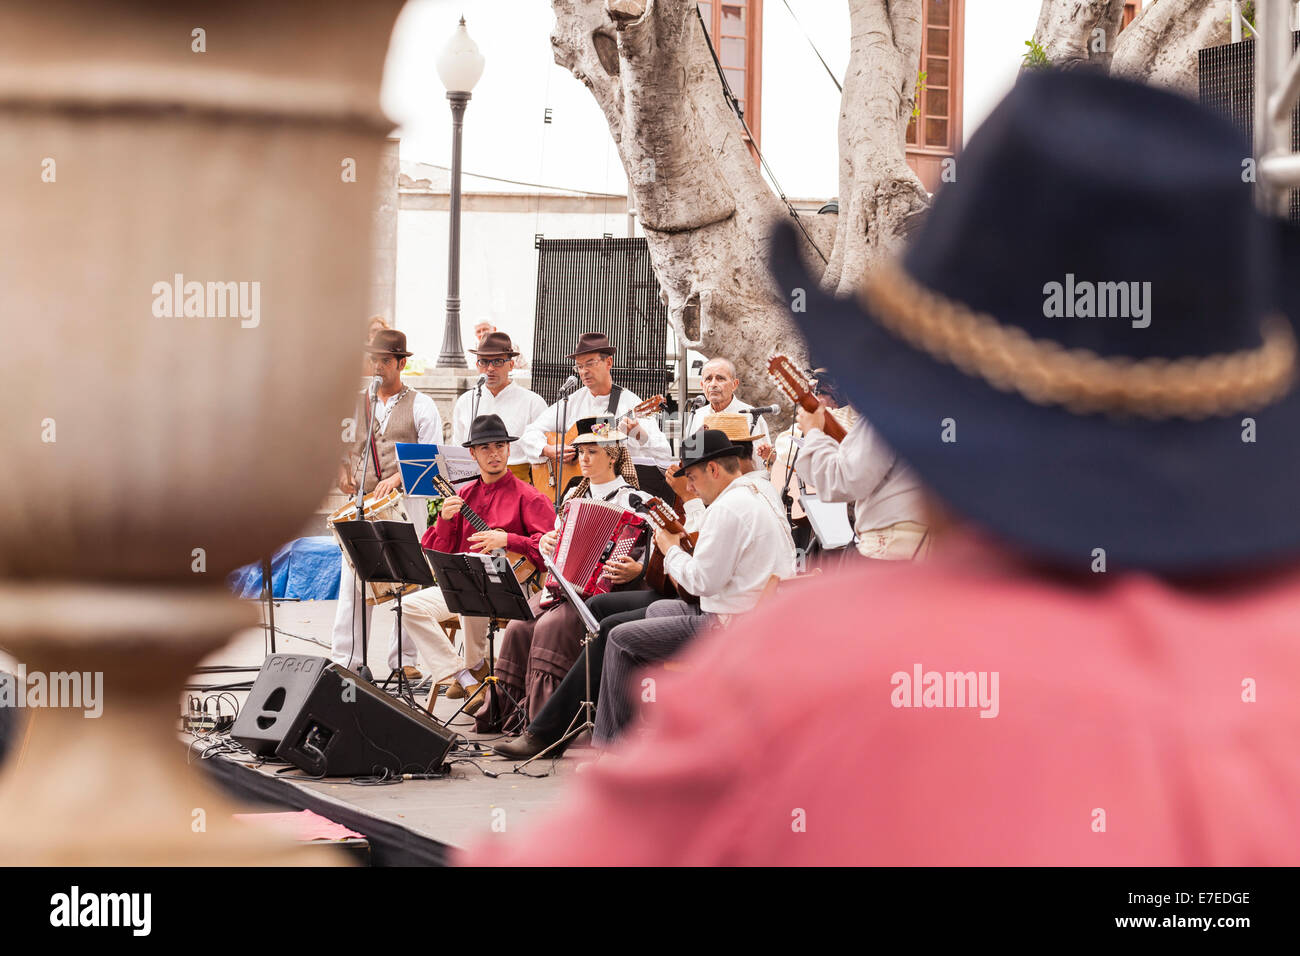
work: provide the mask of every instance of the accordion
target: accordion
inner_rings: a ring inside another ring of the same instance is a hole
[[[567,581],[586,597],[609,592],[611,582],[602,576],[602,565],[607,561],[627,556],[635,545],[645,526],[643,518],[616,506],[596,501],[574,500],[566,504],[563,511],[554,555],[552,561]],[[545,584],[551,595],[557,599],[565,593],[553,574],[548,573]]]

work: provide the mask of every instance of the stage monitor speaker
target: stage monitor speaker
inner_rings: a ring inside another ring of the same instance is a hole
[[[314,775],[353,776],[377,774],[387,770],[392,774],[438,772],[456,737],[423,712],[399,702],[350,671],[322,657],[278,654],[267,657],[231,731],[231,737],[261,757],[277,756]]]
[[[266,658],[246,700],[239,712],[231,732],[233,738],[258,756],[269,757],[274,755],[289,725],[299,713],[320,676],[330,662],[326,657],[284,654],[273,654]]]
[[[426,714],[394,699],[351,671],[329,662],[316,681],[302,707],[292,719],[275,754],[313,775],[329,777],[411,773],[438,773],[457,736]]]

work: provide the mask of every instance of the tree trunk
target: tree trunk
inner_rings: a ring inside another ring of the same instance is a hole
[[[800,362],[807,358],[789,316],[794,291],[774,288],[766,266],[767,239],[774,222],[791,215],[759,173],[740,122],[727,102],[693,0],[551,0],[557,21],[551,38],[556,61],[585,83],[604,112],[624,166],[672,324],[695,349],[735,361],[746,400],[761,405],[781,399],[765,369],[769,355],[780,350]],[[854,39],[840,122],[840,214],[832,236],[830,216],[803,217],[808,261],[832,264],[822,280],[831,289],[849,291],[878,257],[898,248],[912,218],[928,204],[928,196],[904,161],[904,137],[915,91],[920,45],[920,0],[848,0]]]
[[[725,356],[736,362],[745,398],[761,405],[781,398],[765,371],[767,356],[781,350],[800,362],[807,358],[789,319],[794,290],[774,288],[765,263],[767,240],[773,222],[791,215],[757,170],[740,121],[726,99],[693,0],[551,0],[557,21],[551,37],[555,60],[586,84],[604,113],[624,166],[672,324],[689,344],[709,356]],[[931,199],[905,161],[905,131],[914,106],[921,40],[921,0],[847,0],[852,41],[839,125],[839,216],[801,217],[806,257],[825,288],[843,294],[853,290],[877,261],[898,251]],[[1195,94],[1196,49],[1227,39],[1228,24],[1215,0],[1162,0],[1147,5],[1133,25],[1119,34],[1124,0],[1043,0],[1035,35],[1054,67],[1066,68],[1086,64]]]
[[[922,34],[920,1],[886,3],[870,0],[853,0],[849,5],[852,42],[849,68],[845,79],[839,125],[840,205],[835,242],[822,285],[844,295],[852,291],[876,262],[900,248],[917,217],[928,209],[930,196],[906,161],[905,138],[915,101]]]
[[[1071,69],[1081,66],[1098,67],[1104,71],[1109,69],[1122,19],[1124,0],[1044,0],[1033,39],[1043,48],[1052,68]]]
[[[1111,70],[1112,74],[1162,86],[1193,98],[1199,95],[1198,72],[1198,51],[1203,48],[1231,42],[1231,30],[1227,4],[1214,0],[1161,0],[1144,8],[1132,24],[1119,35]]]

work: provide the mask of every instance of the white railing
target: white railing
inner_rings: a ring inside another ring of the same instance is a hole
[[[1256,17],[1254,146],[1258,164],[1256,191],[1257,201],[1261,209],[1279,215],[1288,214],[1289,190],[1300,186],[1300,155],[1292,151],[1291,116],[1300,95],[1300,53],[1292,54],[1291,34],[1296,15],[1296,4],[1291,0],[1256,0]],[[1234,21],[1239,17],[1239,3],[1234,2]]]

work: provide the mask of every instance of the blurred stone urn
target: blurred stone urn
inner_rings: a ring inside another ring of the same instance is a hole
[[[0,497],[0,645],[33,672],[103,674],[102,716],[80,707],[34,708],[0,775],[0,864],[282,863],[298,860],[294,850],[230,820],[231,807],[188,763],[176,735],[182,685],[199,660],[258,619],[255,609],[228,596],[224,576],[296,536],[334,477],[365,330],[371,230],[379,152],[391,127],[377,107],[386,49],[402,0],[320,0],[308,6],[283,0],[18,0],[0,6],[0,318],[6,486]]]

